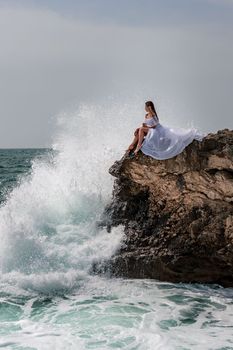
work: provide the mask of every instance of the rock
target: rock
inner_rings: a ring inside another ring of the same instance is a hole
[[[124,225],[125,240],[123,245],[109,261],[96,262],[92,271],[105,273],[132,278],[152,278],[164,281],[179,282],[217,283],[227,287],[233,287],[233,130],[225,129],[214,133],[210,133],[201,141],[194,140],[182,153],[173,158],[166,160],[156,160],[139,152],[137,156],[131,159],[127,156],[123,156],[121,160],[114,163],[109,170],[110,174],[115,177],[111,202],[106,207],[101,220],[101,224],[108,227],[109,232],[113,226]]]

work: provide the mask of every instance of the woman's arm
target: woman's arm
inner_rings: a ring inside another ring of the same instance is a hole
[[[157,126],[158,122],[155,121],[155,118],[153,121],[153,125],[148,127],[152,128],[155,128]]]
[[[145,123],[143,123],[142,126],[148,128],[155,128],[157,124],[153,126],[149,126]]]
[[[157,125],[157,123],[152,126],[149,125],[145,123],[141,124],[145,127],[151,128],[155,128]]]

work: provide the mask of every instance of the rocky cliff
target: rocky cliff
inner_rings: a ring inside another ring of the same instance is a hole
[[[109,272],[114,275],[132,278],[152,278],[174,282],[187,282],[216,283],[226,286],[233,286],[233,130],[225,129],[215,133],[210,133],[201,141],[194,140],[182,153],[173,158],[166,160],[156,160],[141,153],[131,160],[128,156],[123,156],[121,160],[115,162],[109,170],[110,174],[115,177],[112,200],[105,209],[101,224],[107,226],[110,231],[113,226],[123,225],[125,233],[125,239],[121,247],[110,261],[95,265],[94,270]]]

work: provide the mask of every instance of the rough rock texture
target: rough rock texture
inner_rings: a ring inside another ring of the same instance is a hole
[[[200,142],[195,140],[179,155],[171,159],[159,161],[140,153],[133,160],[124,155],[121,160],[114,163],[108,171],[115,177],[112,200],[105,209],[101,224],[107,226],[110,231],[112,226],[123,225],[125,233],[125,240],[121,247],[110,261],[97,264],[93,267],[94,271],[109,272],[114,275],[132,278],[152,278],[174,282],[187,282],[216,283],[226,286],[233,286],[233,131],[228,129],[219,130],[216,134],[210,133]]]

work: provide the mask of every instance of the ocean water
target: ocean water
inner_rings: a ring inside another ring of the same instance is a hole
[[[112,278],[97,276],[90,273],[91,264],[98,259],[110,257],[124,240],[123,227],[116,227],[110,234],[104,229],[100,229],[97,224],[104,207],[111,197],[113,179],[108,173],[109,166],[122,155],[122,150],[126,148],[129,135],[127,130],[134,125],[133,121],[127,122],[124,117],[128,107],[113,107],[104,114],[105,107],[83,107],[74,113],[63,113],[59,115],[51,149],[0,149],[0,348],[20,350],[80,349],[127,349],[133,350],[178,349],[183,350],[192,349],[233,350],[233,289],[215,285],[172,283],[151,280]],[[120,133],[111,132],[116,125]]]

